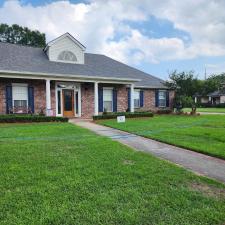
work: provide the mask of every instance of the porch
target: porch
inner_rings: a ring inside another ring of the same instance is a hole
[[[35,114],[44,114],[48,116],[57,116],[91,118],[93,115],[97,115],[105,110],[117,112],[118,111],[125,111],[129,110],[133,113],[134,109],[134,102],[133,98],[134,94],[134,85],[132,84],[120,82],[91,81],[77,81],[42,79],[20,79],[0,78],[0,94],[2,101],[0,104],[0,114],[28,114],[26,113]]]

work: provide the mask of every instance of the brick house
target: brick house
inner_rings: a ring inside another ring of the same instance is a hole
[[[161,108],[171,108],[174,95],[174,91],[167,88],[162,80],[153,76],[121,63],[103,55],[86,53],[83,45],[68,33],[59,37],[48,43],[44,49],[5,43],[0,43],[0,114],[25,113],[33,113],[35,114],[44,113],[48,116],[55,116],[78,117],[89,118],[104,111],[113,112],[119,112],[141,110],[150,110],[155,111]]]

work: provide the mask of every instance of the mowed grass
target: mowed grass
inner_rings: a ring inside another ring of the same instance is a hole
[[[225,113],[225,108],[197,108],[197,112],[201,112],[216,113]],[[191,108],[184,108],[183,111],[186,112],[191,112]]]
[[[117,123],[116,120],[110,120],[100,121],[99,123],[112,127],[116,128],[140,135],[146,137],[152,138],[164,142],[189,149],[209,155],[224,159],[225,159],[225,115],[212,115],[190,116],[162,115],[160,116],[154,116],[153,118],[145,119],[127,119],[125,123]]]
[[[10,225],[15,224],[52,224],[56,225],[67,224],[127,224],[166,224],[175,225],[180,224],[184,225],[191,224],[223,224],[225,220],[225,190],[224,185],[202,177],[197,176],[179,167],[144,153],[136,152],[129,148],[107,138],[98,136],[86,130],[70,124],[44,123],[46,124],[20,124],[0,125],[0,224]]]

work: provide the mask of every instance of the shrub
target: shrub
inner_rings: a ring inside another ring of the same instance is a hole
[[[13,114],[15,115],[0,115],[0,123],[18,123],[23,122],[21,123],[28,122],[68,122],[68,118],[62,117],[49,117],[45,116],[31,115],[17,115]]]
[[[172,110],[170,109],[160,109],[155,112],[158,114],[171,114],[172,112]]]
[[[93,120],[109,119],[113,119],[118,117],[116,116],[126,116],[124,117],[129,118],[146,117],[153,117],[153,113],[151,112],[133,112],[135,113],[127,112],[118,112],[116,113],[109,113],[96,116],[93,116]]]

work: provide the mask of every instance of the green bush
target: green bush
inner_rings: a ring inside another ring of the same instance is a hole
[[[153,117],[153,113],[151,112],[133,112],[135,113],[127,112],[118,112],[116,113],[109,113],[96,116],[93,116],[93,120],[109,119],[113,119],[118,117],[116,116],[126,116],[124,117],[129,118],[146,117]]]
[[[155,112],[158,114],[171,114],[173,111],[170,109],[160,109]]]
[[[62,117],[49,117],[45,116],[29,115],[17,115],[13,114],[15,115],[0,115],[0,123],[9,123],[32,122],[68,122],[68,118]]]

